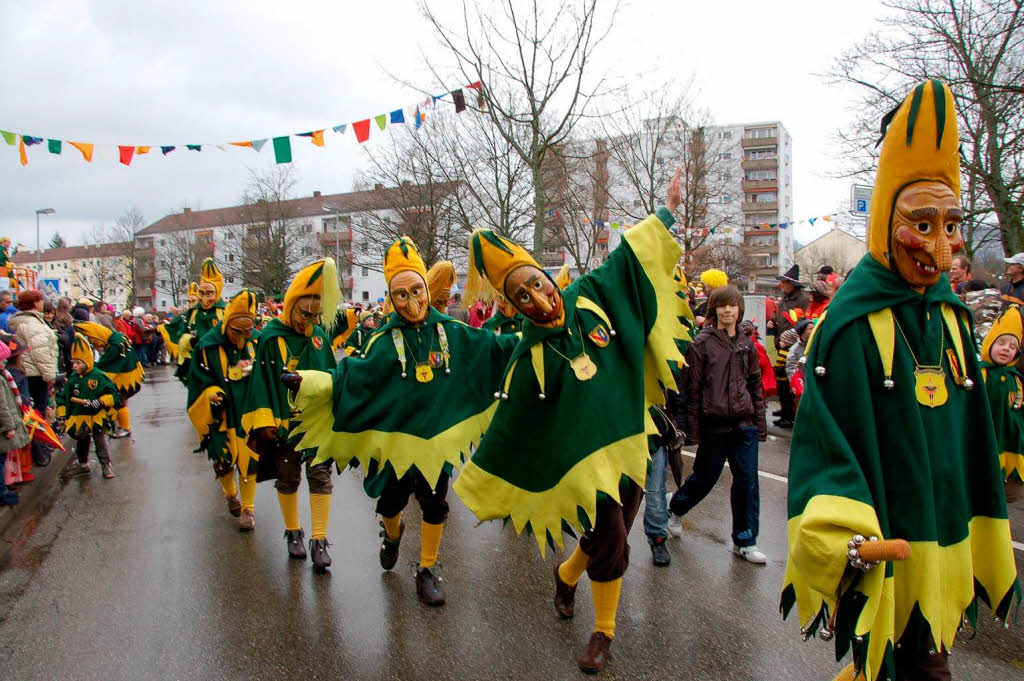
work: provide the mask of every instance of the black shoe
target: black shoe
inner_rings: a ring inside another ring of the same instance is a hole
[[[382,540],[379,557],[381,567],[385,570],[392,570],[397,562],[399,554],[399,549],[405,526],[404,522],[400,524],[400,533],[398,538],[392,540],[387,537],[386,530],[382,528],[381,533]]]
[[[33,465],[39,467],[46,467],[51,461],[51,453],[46,449],[33,447],[32,450]]]
[[[562,581],[558,571],[559,566],[557,563],[554,570],[555,586],[554,606],[560,619],[568,619],[574,617],[574,603],[576,590],[576,586],[571,586]]]
[[[794,428],[794,421],[787,419],[783,418],[779,418],[774,421],[774,425],[780,428],[789,429]]]
[[[289,557],[295,559],[304,560],[307,556],[306,550],[304,544],[304,534],[302,529],[296,530],[285,530],[284,537],[287,541]]]
[[[445,603],[445,594],[441,579],[432,573],[431,569],[427,568],[417,568],[416,581],[417,594],[420,601],[426,605],[434,607],[443,606]]]
[[[315,572],[323,573],[327,571],[327,568],[331,566],[332,561],[327,551],[329,544],[326,539],[311,539],[309,543],[309,550],[312,558],[313,568]]]
[[[658,567],[662,567],[669,566],[671,562],[671,556],[666,545],[666,541],[664,537],[657,537],[651,541],[650,547],[652,552],[653,564]]]
[[[781,409],[777,409],[779,410],[774,410],[771,415],[774,417],[778,417],[782,416],[783,413]]]

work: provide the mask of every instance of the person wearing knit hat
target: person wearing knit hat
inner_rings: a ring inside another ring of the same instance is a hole
[[[187,383],[192,347],[207,332],[222,322],[225,304],[222,299],[224,279],[213,258],[206,258],[201,265],[201,278],[195,290],[197,301],[185,312],[171,322],[160,327],[160,331],[168,348],[172,348],[179,359],[175,375],[182,383]],[[192,286],[190,283],[189,300],[192,301]]]
[[[111,434],[111,438],[122,438],[131,436],[131,421],[128,400],[140,390],[145,378],[145,371],[138,359],[131,342],[120,333],[94,322],[74,322],[75,332],[86,338],[100,356],[96,363],[96,368],[108,376],[118,389],[120,398],[117,413],[117,428]]]
[[[775,372],[780,408],[775,414],[778,418],[773,423],[779,428],[792,428],[795,418],[795,401],[785,369],[785,355],[788,349],[781,344],[782,335],[804,317],[811,301],[800,279],[800,266],[795,264],[784,274],[776,277],[782,296],[777,302],[774,313],[769,320],[770,328],[774,329],[774,339],[776,354]]]
[[[366,310],[362,310],[356,316],[356,323],[352,333],[349,334],[342,347],[346,355],[358,357],[362,355],[366,344],[376,331],[376,319],[372,312]]]
[[[241,409],[241,424],[250,446],[259,456],[257,481],[274,480],[285,529],[285,539],[290,557],[303,560],[307,557],[303,531],[299,520],[298,491],[304,462],[310,497],[311,533],[309,545],[314,571],[322,574],[331,564],[327,539],[332,488],[331,463],[314,464],[315,449],[297,445],[297,438],[291,437],[297,413],[281,380],[282,374],[299,370],[331,371],[336,365],[330,334],[337,319],[341,303],[341,293],[336,264],[330,257],[309,264],[296,274],[285,292],[282,315],[273,319],[261,330],[249,383]]]
[[[543,555],[548,545],[564,546],[563,529],[571,527],[580,537],[576,550],[554,570],[554,604],[559,617],[573,617],[577,584],[585,571],[590,577],[596,621],[588,644],[578,659],[581,670],[594,673],[605,667],[610,653],[623,574],[628,566],[628,533],[640,505],[648,466],[648,434],[656,431],[648,408],[665,404],[664,387],[676,388],[671,366],[680,364],[690,335],[679,319],[692,317],[674,274],[681,252],[670,231],[681,196],[680,167],[669,183],[666,206],[625,232],[621,245],[597,268],[573,281],[563,292],[524,248],[488,230],[476,230],[471,237],[467,301],[506,299],[527,319],[504,379],[494,387],[497,408],[489,428],[453,488],[479,520],[509,520],[517,532],[530,531]]]
[[[1019,305],[1011,305],[996,318],[981,345],[982,374],[986,385],[1000,456],[1000,462],[1005,480],[1005,490],[1008,504],[1020,498],[1024,481],[1024,378],[1015,364],[1021,355],[1021,346],[1024,341],[1024,323]]]
[[[317,462],[335,458],[339,465],[347,465],[354,456],[365,475],[364,490],[375,499],[382,526],[379,558],[382,569],[390,570],[396,565],[404,532],[403,511],[414,494],[422,512],[419,559],[415,575],[417,594],[423,604],[441,607],[447,598],[436,568],[448,507],[449,479],[480,438],[494,413],[493,386],[500,380],[517,338],[498,337],[447,317],[430,304],[427,270],[412,239],[402,236],[384,253],[384,275],[395,310],[365,344],[361,359],[343,359],[333,374],[304,370],[290,380],[297,393],[294,402],[301,411],[295,433],[301,434],[300,447],[317,447]]]
[[[809,288],[809,295],[810,301],[805,311],[805,319],[815,320],[821,317],[825,312],[831,300],[833,294],[831,286],[824,280],[818,279],[813,282]]]
[[[886,117],[867,230],[868,250],[833,299],[808,341],[805,386],[791,444],[788,491],[788,557],[781,602],[784,616],[796,605],[804,638],[822,629],[826,640],[834,638],[838,658],[852,650],[853,661],[844,678],[860,673],[865,679],[950,678],[946,659],[964,619],[977,620],[977,600],[987,603],[996,618],[1006,618],[1019,588],[1000,469],[999,450],[972,336],[969,311],[952,291],[946,274],[954,254],[962,249],[958,118],[951,89],[936,79],[921,83]],[[871,546],[873,539],[905,541]]]
[[[255,356],[255,339],[256,296],[250,290],[242,290],[227,303],[221,323],[206,333],[198,342],[193,353],[188,384],[188,415],[200,439],[200,447],[213,463],[214,472],[226,499],[229,513],[239,518],[239,530],[245,533],[254,529],[254,503],[257,473],[257,457],[247,444],[242,424],[242,411]],[[238,476],[237,486],[235,478],[236,469]]]
[[[94,366],[93,347],[84,335],[76,332],[71,349],[71,362],[72,372],[56,400],[58,423],[58,431],[62,430],[76,440],[77,462],[68,467],[61,475],[66,478],[91,476],[89,464],[90,439],[95,446],[103,477],[107,479],[115,478],[106,441],[106,435],[116,424],[116,413],[121,401],[120,392],[108,376]]]

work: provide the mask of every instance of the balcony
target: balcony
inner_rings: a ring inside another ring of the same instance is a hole
[[[778,229],[757,229],[752,226],[746,226],[744,232],[744,237],[769,236],[777,235],[779,233]]]
[[[138,279],[153,279],[155,276],[155,270],[154,266],[136,265],[135,272],[135,277]]]
[[[748,202],[744,201],[742,205],[743,212],[748,213],[767,213],[772,212],[777,213],[778,209],[778,202]],[[765,220],[768,222],[772,222],[775,220]]]
[[[778,180],[776,179],[760,180],[748,180],[744,179],[742,182],[742,188],[744,191],[777,190]]]
[[[743,159],[741,162],[741,167],[745,170],[752,169],[774,169],[778,168],[778,158],[773,158],[771,159]]]
[[[335,231],[323,232],[317,235],[318,242],[323,246],[329,246],[334,247],[338,242],[342,249],[348,249],[351,245],[353,235],[351,229],[347,229],[339,232]]]
[[[544,268],[560,267],[565,263],[566,257],[566,253],[562,251],[545,251],[541,259],[541,263]]]
[[[777,146],[778,144],[778,137],[769,137],[753,138],[743,137],[741,143],[743,148],[757,148]]]

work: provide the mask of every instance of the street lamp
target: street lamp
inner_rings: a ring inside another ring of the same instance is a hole
[[[36,225],[37,247],[36,249],[37,263],[36,287],[38,290],[42,272],[41,267],[41,253],[40,230],[40,215],[49,215],[55,213],[55,209],[52,208],[36,209]]]

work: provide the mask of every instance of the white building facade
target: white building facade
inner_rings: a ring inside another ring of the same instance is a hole
[[[76,299],[87,298],[93,301],[102,301],[121,309],[129,304],[130,282],[128,255],[133,247],[129,242],[45,249],[39,255],[38,261],[41,267],[37,267],[37,257],[35,251],[19,251],[11,258],[16,264],[36,272],[37,285],[40,289],[60,296]]]

